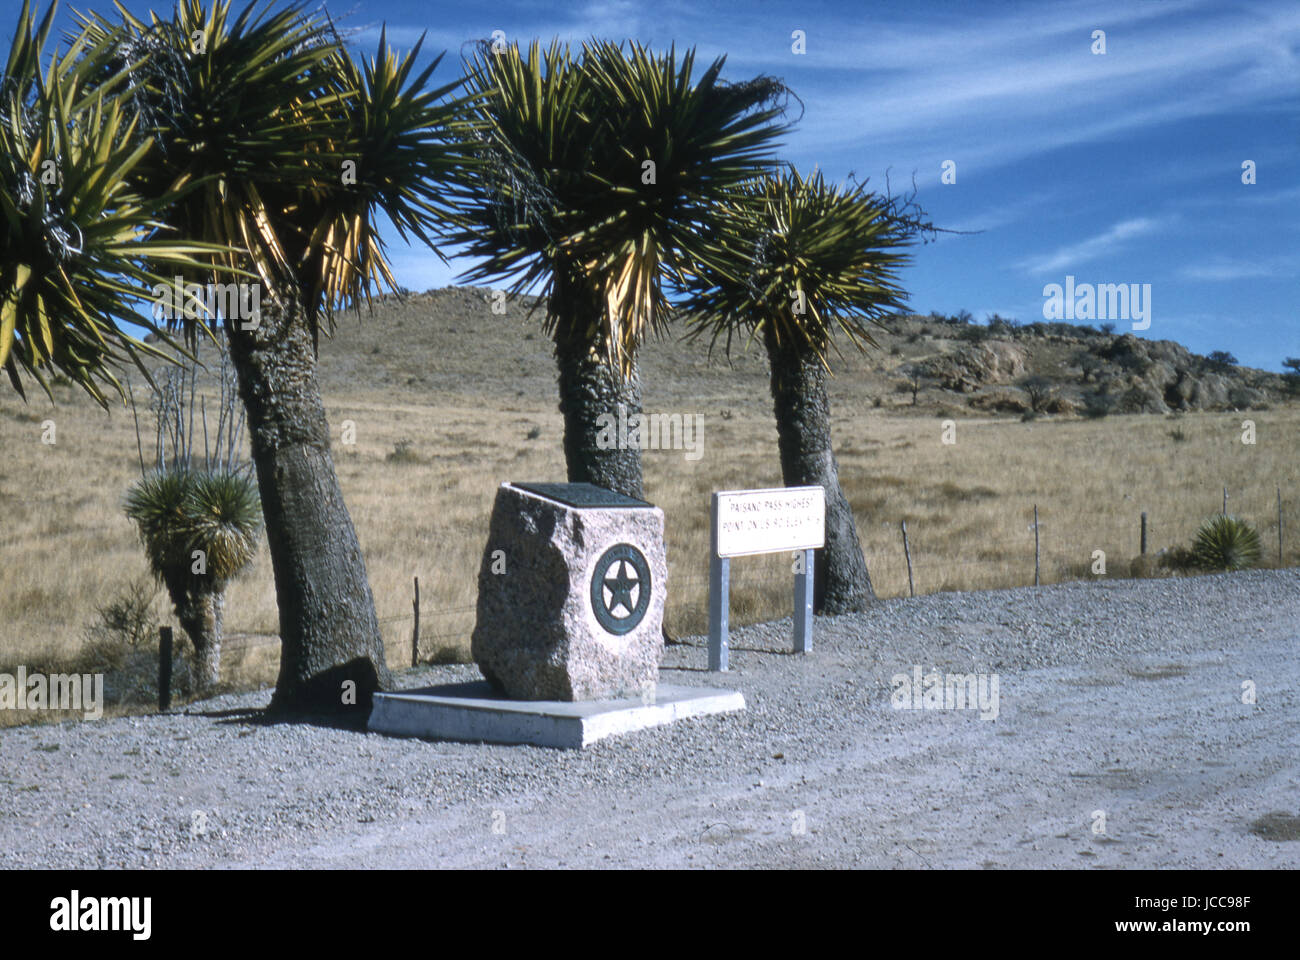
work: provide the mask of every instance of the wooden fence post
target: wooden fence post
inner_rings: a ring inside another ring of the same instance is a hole
[[[1223,504],[1221,513],[1224,516],[1228,515],[1227,514],[1228,491],[1226,485],[1223,489]]]
[[[1036,587],[1040,585],[1040,547],[1038,519],[1038,509],[1036,503],[1034,506],[1034,524],[1035,546],[1035,573],[1034,584]]]
[[[418,667],[420,616],[420,596],[418,576],[414,576],[414,588],[413,611],[414,619],[411,660],[411,667]]]
[[[1283,525],[1282,504],[1279,484],[1277,488],[1278,537],[1278,562],[1280,568],[1283,563]]]
[[[1145,555],[1148,551],[1148,518],[1147,513],[1143,511],[1140,518],[1140,554]]]
[[[901,523],[903,542],[907,566],[909,586],[909,596],[914,597],[913,570],[907,531],[906,522],[904,519]]]
[[[170,709],[171,702],[171,689],[173,650],[173,628],[169,626],[159,627],[160,647],[159,672],[159,709],[164,712]]]

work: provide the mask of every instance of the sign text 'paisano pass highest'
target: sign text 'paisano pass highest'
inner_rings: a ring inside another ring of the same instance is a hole
[[[734,491],[721,491],[715,494],[717,501],[714,537],[717,557],[733,557],[780,551],[794,551],[824,547],[825,493],[822,486],[806,486]]]

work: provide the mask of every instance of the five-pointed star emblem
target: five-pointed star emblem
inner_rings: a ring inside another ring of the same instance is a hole
[[[612,613],[621,605],[627,610],[629,616],[634,608],[631,596],[632,587],[639,586],[639,580],[627,575],[628,569],[631,565],[625,560],[616,561],[618,574],[615,578],[606,577],[603,582],[605,589],[609,590],[611,594],[607,609]]]

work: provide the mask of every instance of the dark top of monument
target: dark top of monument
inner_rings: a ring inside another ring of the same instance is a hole
[[[650,503],[591,484],[584,483],[511,483],[515,487],[574,508],[609,508],[652,507]]]

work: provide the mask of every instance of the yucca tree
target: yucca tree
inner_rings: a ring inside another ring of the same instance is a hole
[[[100,405],[107,405],[104,386],[123,394],[114,370],[131,361],[174,359],[177,346],[151,319],[136,313],[140,295],[178,270],[194,268],[194,253],[211,253],[214,247],[168,238],[157,211],[179,197],[173,191],[145,197],[133,180],[148,162],[151,145],[138,139],[134,119],[121,100],[126,77],[82,36],[74,37],[69,49],[41,65],[56,6],[52,4],[38,23],[31,4],[25,0],[0,82],[0,361],[14,389],[24,395],[22,370],[49,392],[47,373],[58,372],[83,387]],[[150,345],[124,331],[121,321],[130,321],[162,336],[162,345]]]
[[[255,480],[244,472],[199,472],[178,468],[148,474],[127,492],[125,512],[135,522],[152,572],[167,589],[178,620],[194,646],[194,675],[198,694],[211,693],[218,685],[225,591],[228,583],[250,563],[256,552],[261,513]]]
[[[862,185],[844,188],[826,183],[819,171],[806,178],[793,169],[751,180],[717,211],[718,237],[727,255],[720,261],[693,264],[682,304],[694,336],[707,335],[730,348],[735,337],[761,340],[768,356],[783,481],[787,486],[821,485],[826,495],[825,547],[816,553],[814,611],[833,614],[859,610],[876,600],[850,506],[842,490],[831,438],[830,406],[826,387],[831,353],[837,331],[861,350],[875,345],[870,326],[902,305],[905,297],[896,273],[907,260],[903,249],[927,226],[909,200],[879,196]]]
[[[452,186],[465,162],[465,137],[448,136],[463,107],[451,94],[461,81],[433,89],[428,82],[441,57],[417,72],[418,47],[399,59],[382,36],[377,56],[357,67],[324,14],[294,4],[277,11],[253,2],[234,16],[229,0],[180,0],[170,18],[144,23],[119,7],[120,21],[90,16],[85,25],[99,45],[132,62],[130,92],[143,134],[156,144],[143,179],[157,193],[197,182],[197,187],[166,209],[165,218],[181,237],[221,244],[240,250],[213,263],[248,269],[261,279],[260,317],[222,318],[244,401],[279,603],[282,654],[273,710],[335,710],[368,706],[372,692],[391,683],[361,548],[338,485],[315,369],[315,346],[321,328],[330,329],[334,309],[368,296],[379,283],[395,287],[377,231],[381,216],[428,244],[450,209]],[[210,280],[207,273],[188,271],[186,280]]]
[[[601,415],[618,418],[620,404],[629,418],[642,412],[636,350],[649,332],[663,329],[669,313],[663,286],[680,278],[683,261],[711,259],[715,252],[704,225],[722,192],[770,163],[767,152],[783,128],[775,125],[782,85],[766,78],[735,86],[721,81],[722,57],[695,76],[695,52],[656,54],[641,45],[590,41],[575,55],[565,45],[481,47],[467,65],[468,89],[478,96],[475,133],[488,161],[477,168],[474,200],[461,212],[458,237],[468,254],[484,260],[465,275],[468,280],[511,280],[514,291],[538,285],[546,301],[546,329],[554,341],[568,478],[643,497],[641,451],[634,445],[601,443]]]

